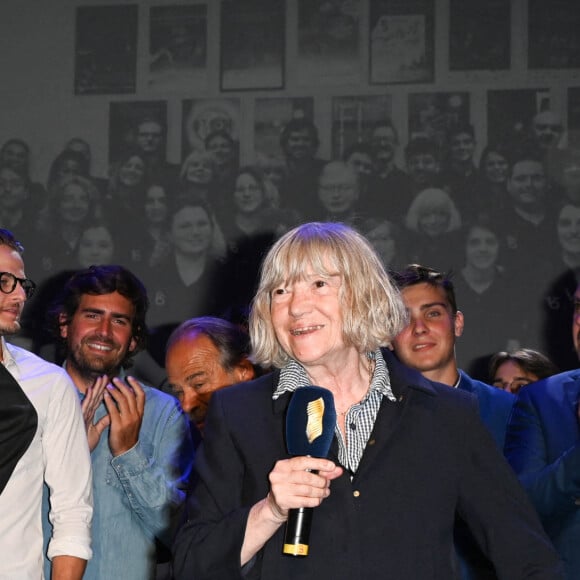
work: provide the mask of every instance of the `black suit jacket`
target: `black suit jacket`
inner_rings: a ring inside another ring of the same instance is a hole
[[[453,529],[456,513],[470,523],[474,534],[496,566],[500,578],[515,580],[522,578],[560,579],[560,563],[523,491],[477,414],[477,404],[473,396],[429,381],[398,363],[388,352],[384,352],[397,402],[384,398],[358,470],[352,477],[346,472],[331,484],[331,494],[314,512],[308,556],[303,558],[282,556],[283,525],[258,554],[245,577],[268,580],[300,579],[367,580],[383,578],[409,580],[457,578],[453,545]],[[216,392],[211,402],[205,435],[197,461],[199,479],[191,503],[191,512],[175,543],[175,579],[219,580],[242,578],[239,559],[248,513],[252,505],[266,496],[269,489],[268,475],[277,460],[288,457],[284,438],[285,412],[290,395],[271,400],[279,373],[274,373],[259,379]],[[338,446],[335,438],[329,457],[338,463]]]

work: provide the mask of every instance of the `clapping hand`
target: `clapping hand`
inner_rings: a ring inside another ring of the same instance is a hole
[[[110,423],[110,416],[107,414],[94,423],[95,412],[103,400],[104,392],[109,380],[107,376],[103,375],[97,379],[91,387],[88,387],[84,398],[81,404],[81,408],[83,416],[90,451],[92,452],[97,445],[103,432]]]
[[[112,455],[116,457],[128,451],[138,442],[140,429],[143,418],[145,403],[145,394],[139,382],[134,377],[127,377],[126,381],[116,377],[107,385],[104,396],[104,401],[110,416],[109,445]]]

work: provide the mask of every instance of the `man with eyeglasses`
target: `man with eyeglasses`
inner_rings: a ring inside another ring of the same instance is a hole
[[[316,217],[316,221],[332,221],[344,223],[356,228],[361,220],[359,201],[360,193],[359,178],[354,168],[345,162],[341,161],[330,161],[324,165],[319,177],[317,195],[320,208],[319,213]]]
[[[91,557],[90,530],[92,515],[92,486],[90,458],[79,401],[73,385],[64,370],[23,349],[6,342],[5,337],[17,333],[20,328],[20,318],[25,301],[34,293],[35,284],[25,276],[21,245],[8,230],[0,228],[0,384],[0,579],[42,578],[43,558],[43,539],[41,523],[41,513],[43,482],[50,488],[50,517],[54,524],[54,530],[48,544],[48,556],[52,561],[53,579],[64,580],[82,579],[87,560]]]

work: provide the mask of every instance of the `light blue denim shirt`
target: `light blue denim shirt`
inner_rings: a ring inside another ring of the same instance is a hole
[[[155,578],[155,537],[170,547],[174,531],[179,522],[194,464],[194,450],[188,421],[175,398],[156,389],[142,385],[146,395],[145,410],[138,443],[124,454],[113,458],[108,445],[108,428],[104,431],[98,444],[91,454],[93,470],[94,510],[92,537],[93,558],[89,561],[83,579],[88,580],[145,580]],[[103,403],[96,412],[95,421],[105,415],[106,409]],[[45,578],[50,578],[50,563],[47,559],[45,569]]]

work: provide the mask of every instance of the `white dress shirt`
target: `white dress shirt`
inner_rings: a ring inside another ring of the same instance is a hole
[[[0,343],[5,367],[18,382],[38,413],[38,428],[30,446],[18,463],[0,498],[0,580],[38,580],[43,578],[43,538],[41,520],[41,504],[44,481],[50,488],[51,508],[50,517],[55,529],[48,548],[48,556],[68,555],[86,559],[91,558],[90,531],[92,516],[92,485],[91,462],[83,420],[76,389],[63,369],[21,348],[6,343],[2,337]]]

